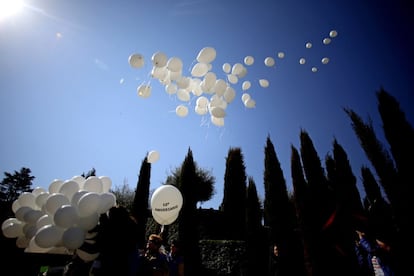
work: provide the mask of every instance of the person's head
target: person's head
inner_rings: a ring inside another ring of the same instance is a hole
[[[274,244],[273,247],[273,253],[275,256],[279,256],[279,249],[277,244]]]
[[[151,234],[148,239],[146,248],[151,251],[158,251],[162,244],[162,239],[160,235],[155,234]]]

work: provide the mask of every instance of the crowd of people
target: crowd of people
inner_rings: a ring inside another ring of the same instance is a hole
[[[75,253],[72,261],[66,265],[64,276],[111,276],[115,275],[126,276],[134,276],[138,275],[149,276],[184,276],[184,259],[182,253],[179,240],[164,241],[161,234],[150,234],[144,247],[140,248],[137,235],[138,230],[136,221],[125,207],[119,206],[111,208],[107,214],[102,214],[98,226],[94,231],[96,232],[96,238],[92,241],[85,242],[85,246],[90,248],[93,244],[93,251],[99,252],[97,259],[86,262]],[[80,249],[84,249],[83,245]]]

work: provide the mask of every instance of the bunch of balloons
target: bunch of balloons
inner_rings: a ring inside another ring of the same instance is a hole
[[[228,104],[232,103],[236,96],[236,91],[232,86],[237,84],[241,79],[245,78],[248,72],[248,67],[255,63],[255,58],[250,55],[244,57],[243,61],[232,64],[226,62],[221,67],[225,77],[221,79],[213,70],[213,66],[212,62],[216,59],[217,53],[215,48],[211,47],[204,47],[198,53],[189,71],[189,76],[183,75],[183,61],[177,56],[168,57],[164,52],[154,52],[151,58],[152,65],[151,78],[156,79],[165,87],[165,92],[169,95],[176,95],[177,99],[183,103],[176,106],[175,112],[178,117],[186,117],[189,113],[188,103],[195,97],[196,104],[194,108],[195,113],[199,115],[209,115],[212,123],[217,126],[224,126],[224,119],[227,115],[226,110]],[[247,90],[251,88],[251,83],[248,79],[242,82],[242,88],[243,92],[240,98],[243,104],[247,108],[256,108],[256,102]],[[143,55],[138,53],[132,53],[128,59],[129,63],[132,68],[139,69],[145,65],[145,59]],[[152,88],[149,81],[141,84],[137,87],[137,93],[139,97],[146,98],[150,97],[152,92]],[[285,52],[279,51],[275,57],[271,56],[267,56],[263,61],[265,66],[271,68],[276,66],[276,59],[285,59]],[[328,36],[324,37],[322,41],[323,45],[329,45],[338,34],[337,30],[331,30]],[[258,80],[258,85],[263,88],[269,87],[270,83],[267,79],[262,78]],[[299,64],[303,65],[309,62],[304,57],[299,57]],[[326,56],[321,59],[321,63],[325,65],[329,63],[330,59]],[[314,73],[318,71],[318,67],[314,64],[310,70]],[[308,49],[312,48],[312,42],[306,42],[305,47]]]
[[[181,193],[179,189],[172,185],[162,185],[154,191],[151,197],[151,209],[152,215],[155,221],[161,225],[167,225],[171,224],[178,218],[183,202],[183,198]]]
[[[39,253],[71,254],[83,244],[88,237],[88,231],[92,230],[98,223],[100,214],[107,212],[110,208],[116,205],[116,196],[110,190],[112,183],[111,179],[106,176],[91,176],[86,179],[82,176],[75,176],[65,181],[56,179],[51,182],[47,190],[40,187],[35,188],[32,192],[24,192],[13,202],[12,207],[15,217],[6,219],[2,224],[2,231],[5,237],[10,238],[16,238],[16,245],[20,248],[25,248],[25,252]]]

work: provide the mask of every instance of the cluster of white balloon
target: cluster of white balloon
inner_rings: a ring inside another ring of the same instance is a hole
[[[151,209],[152,215],[155,221],[162,225],[167,225],[171,224],[178,218],[183,202],[183,198],[181,193],[179,189],[172,185],[162,185],[154,191],[151,197]]]
[[[195,113],[199,115],[210,115],[211,122],[218,127],[224,126],[224,119],[226,116],[226,107],[236,98],[236,90],[231,86],[236,84],[247,75],[248,70],[246,66],[250,66],[254,64],[255,60],[253,56],[246,56],[243,61],[234,64],[226,63],[222,64],[222,69],[225,74],[225,79],[218,77],[216,73],[212,71],[213,67],[212,63],[216,58],[217,53],[214,47],[205,47],[200,50],[190,71],[191,76],[187,76],[183,75],[183,61],[178,57],[168,57],[164,52],[155,52],[151,58],[152,64],[151,77],[158,80],[161,84],[165,86],[165,92],[170,95],[175,95],[183,104],[179,104],[175,110],[176,115],[180,117],[185,117],[189,114],[188,104],[184,104],[192,99],[192,95],[197,97],[194,109]],[[243,92],[240,99],[246,108],[252,108],[256,107],[256,102],[248,92],[252,83],[248,80],[244,80],[241,86]],[[128,60],[131,67],[138,69],[143,67],[145,63],[145,59],[143,55],[138,53],[134,53],[129,56]],[[152,89],[149,81],[143,83],[138,86],[137,91],[138,96],[145,98],[151,97]],[[323,38],[323,44],[327,45],[331,43],[331,39],[338,35],[337,30],[330,30],[329,37]],[[267,56],[264,60],[264,65],[268,67],[274,67],[276,63],[275,58],[271,56]],[[257,81],[262,88],[266,88],[270,85],[269,80],[262,78]],[[281,59],[285,58],[285,52],[277,52],[277,58]],[[301,57],[298,62],[302,65],[307,62],[305,57]],[[328,56],[321,59],[322,64],[327,64],[329,60]],[[307,49],[312,48],[312,43],[308,41],[305,45]],[[311,72],[317,72],[318,68],[314,65]]]
[[[5,237],[10,238],[16,238],[16,245],[20,248],[25,248],[25,252],[38,253],[71,254],[75,252],[82,258],[88,258],[87,254],[77,249],[90,238],[88,231],[92,230],[98,223],[100,214],[107,212],[110,208],[116,205],[116,196],[110,192],[112,181],[108,176],[91,176],[86,179],[81,176],[76,176],[66,181],[58,179],[53,180],[50,184],[47,190],[40,187],[35,188],[32,192],[24,192],[13,202],[12,207],[15,217],[6,219],[2,224],[2,231]]]

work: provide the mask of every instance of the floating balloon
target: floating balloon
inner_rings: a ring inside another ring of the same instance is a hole
[[[150,163],[154,163],[158,161],[160,157],[160,155],[158,151],[154,150],[153,150],[149,152],[147,156],[147,162]]]
[[[226,116],[226,114],[225,110],[221,107],[215,106],[216,107],[212,107],[210,110],[211,115],[217,118],[222,118]]]
[[[274,58],[270,57],[266,57],[264,61],[264,62],[266,66],[271,67],[275,65],[275,61]]]
[[[178,217],[179,216],[179,212],[171,214],[170,216],[163,216],[153,210],[152,211],[152,215],[155,221],[161,225],[169,225],[173,223]]]
[[[318,71],[318,68],[316,67],[312,67],[311,70],[314,74],[315,73]]]
[[[57,209],[54,215],[54,224],[62,228],[66,228],[70,227],[74,225],[78,219],[78,217],[77,210],[71,205],[64,205]]]
[[[304,58],[300,58],[299,61],[300,64],[302,65],[306,63],[306,59]]]
[[[311,42],[307,42],[305,45],[305,47],[309,49],[312,48],[312,43]]]
[[[52,181],[49,185],[49,186],[48,190],[50,194],[57,193],[59,192],[60,188],[64,181],[59,179],[56,179]]]
[[[251,56],[246,56],[244,59],[244,63],[249,66],[251,66],[254,62],[254,58]]]
[[[100,178],[95,176],[89,176],[86,180],[84,184],[84,189],[89,192],[102,193],[102,182]]]
[[[223,72],[227,74],[230,73],[232,67],[231,66],[229,63],[224,63],[222,67]]]
[[[39,247],[44,248],[48,248],[56,246],[61,240],[62,236],[64,230],[54,225],[46,225],[39,229],[34,237],[35,241],[35,242]]]
[[[251,86],[251,82],[249,81],[244,81],[242,84],[242,90],[244,91],[248,90]]]
[[[97,213],[100,206],[100,196],[98,193],[94,192],[89,192],[83,195],[82,195],[78,202],[78,212],[80,217],[87,217],[92,215],[93,214]]]
[[[186,117],[188,114],[188,109],[187,107],[183,105],[180,105],[176,107],[176,112],[177,116],[182,117]]]
[[[137,86],[137,95],[143,98],[148,98],[151,94],[151,86],[147,85],[142,85],[144,84]]]
[[[180,72],[182,70],[183,64],[182,60],[180,58],[176,57],[171,57],[167,62],[167,69],[173,72]]]
[[[278,58],[283,59],[285,57],[285,53],[283,52],[278,52]]]
[[[256,103],[254,99],[251,98],[247,99],[244,103],[245,107],[250,108],[254,108],[256,105]]]
[[[216,50],[212,47],[203,47],[205,48],[201,49],[197,57],[197,60],[198,62],[207,63],[207,64],[212,62],[216,57]]]
[[[236,93],[234,89],[235,88],[233,88],[229,86],[230,87],[227,87],[225,92],[223,96],[224,99],[227,103],[231,103],[234,99],[236,95]]]
[[[166,54],[162,52],[157,52],[155,53],[154,53],[151,59],[154,67],[163,67],[167,65],[168,58]]]
[[[67,249],[72,250],[79,248],[83,243],[85,239],[85,233],[83,229],[79,227],[74,226],[65,230],[62,236],[62,243]]]
[[[324,59],[323,57],[321,61],[322,63],[323,64],[328,64],[329,62],[329,58],[328,57],[324,57]]]
[[[199,62],[194,65],[192,69],[191,74],[194,77],[202,77],[208,72],[209,68],[207,64],[205,63],[201,63]]]
[[[140,68],[144,66],[144,58],[141,54],[135,53],[130,55],[128,61],[131,67],[136,68]]]
[[[260,86],[264,88],[267,88],[269,85],[269,81],[266,79],[260,79],[259,82]]]
[[[335,38],[338,34],[336,30],[331,30],[329,34],[329,35],[331,38]]]
[[[324,38],[323,40],[323,44],[327,45],[331,43],[331,39],[329,38]]]
[[[211,115],[210,119],[212,123],[216,126],[221,127],[223,127],[225,123],[224,118],[218,118],[212,115]]]
[[[165,223],[169,218],[174,218],[174,216],[180,212],[183,202],[183,198],[181,193],[178,188],[172,185],[162,185],[154,191],[151,197],[151,205],[152,213],[157,215],[154,218],[157,222],[161,224]],[[167,221],[169,224],[173,221]]]

